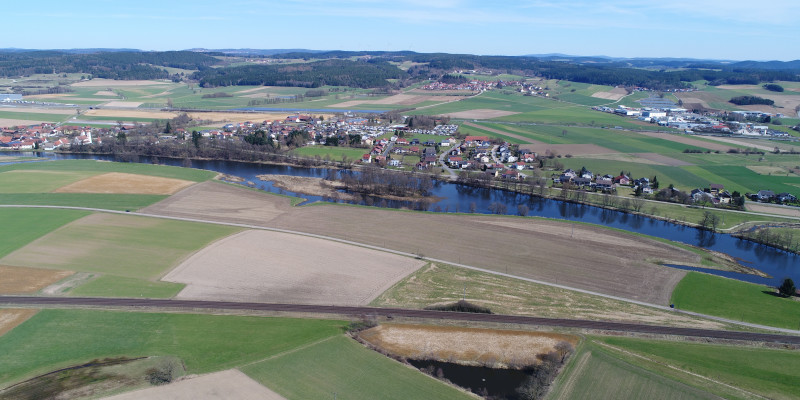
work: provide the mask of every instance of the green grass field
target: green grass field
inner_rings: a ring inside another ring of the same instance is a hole
[[[572,358],[569,364],[555,383],[552,390],[546,398],[550,400],[593,399],[623,400],[627,399],[634,400],[643,399],[662,400],[697,399],[714,399],[718,397],[652,372],[614,357],[598,346],[586,343]]]
[[[369,152],[369,149],[363,149],[342,147],[324,146],[308,146],[299,148],[294,151],[298,155],[306,157],[313,157],[318,156],[322,158],[329,157],[331,160],[340,161],[344,155],[350,160],[358,160],[365,154]]]
[[[89,310],[42,310],[26,322],[0,337],[0,354],[4,354],[0,367],[0,382],[3,386],[35,375],[100,358],[112,357],[173,356],[180,358],[185,364],[188,372],[198,374],[228,369],[259,360],[332,336],[341,334],[344,325],[342,321],[302,319],[124,312]]]
[[[0,193],[0,204],[50,205],[55,206],[85,207],[106,209],[122,211],[129,210],[136,210],[150,205],[169,197],[165,195],[114,194],[57,193]]]
[[[69,210],[39,209],[29,208],[0,208],[0,229],[3,239],[0,243],[0,257],[3,257],[15,250],[22,247],[56,229],[72,221],[76,220],[89,214],[88,212]]]
[[[0,172],[0,194],[13,193],[41,193],[53,191],[58,188],[95,175],[97,174],[87,171],[50,171],[23,169],[17,169],[4,172]]]
[[[474,397],[411,368],[371,350],[344,336],[339,336],[297,351],[282,355],[242,368],[243,372],[290,400],[321,399],[332,398],[347,399],[470,399]]]
[[[763,348],[637,339],[618,337],[602,337],[595,340],[641,355],[650,360],[631,357],[620,357],[630,362],[636,364],[662,375],[703,389],[727,398],[755,398],[741,391],[744,391],[773,399],[796,399],[800,386],[800,355],[797,351],[768,349]],[[699,379],[684,372],[669,368],[664,365],[672,366],[709,379]],[[720,382],[738,389],[731,389],[713,381]],[[620,353],[613,351],[618,358]]]
[[[4,111],[0,111],[0,119],[22,120],[33,121],[36,123],[47,122],[63,122],[75,114],[57,114],[35,113]]]
[[[35,244],[3,259],[6,264],[98,273],[130,278],[153,280],[158,278],[181,260],[210,243],[238,231],[238,228],[216,225],[124,215],[95,214],[91,219],[63,227],[48,234]],[[41,256],[42,251],[55,256]]]
[[[737,320],[771,326],[792,329],[800,329],[800,302],[794,299],[778,297],[771,293],[775,290],[765,286],[694,272],[689,272],[674,289],[671,300],[677,308]]]
[[[15,170],[66,171],[99,173],[116,172],[147,175],[187,180],[198,182],[209,180],[216,176],[217,172],[196,169],[138,163],[125,163],[107,162],[91,160],[59,160],[43,162],[15,164],[0,166],[0,172]]]
[[[110,275],[102,275],[69,291],[67,295],[74,296],[122,297],[133,298],[137,297],[148,298],[171,298],[178,294],[186,285],[171,282],[153,281]]]

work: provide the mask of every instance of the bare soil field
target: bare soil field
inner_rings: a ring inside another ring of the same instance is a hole
[[[18,107],[7,107],[0,108],[0,111],[5,111],[27,113],[59,114],[68,115],[76,113],[74,108],[69,108],[31,107],[22,106]]]
[[[110,101],[108,102],[103,104],[103,106],[109,107],[130,108],[136,108],[143,104],[142,102],[119,101]]]
[[[253,400],[285,400],[283,397],[262,385],[236,369],[222,371],[198,376],[187,376],[167,385],[153,387],[104,398],[104,400],[215,400],[230,399]]]
[[[746,209],[749,211],[763,213],[780,215],[796,217],[800,217],[800,209],[762,204],[755,203],[751,202],[746,202]]]
[[[0,294],[6,295],[27,294],[34,293],[73,274],[73,271],[54,270],[22,267],[8,266],[0,265]]]
[[[422,266],[422,261],[369,249],[316,238],[261,230],[252,230],[242,232],[216,242],[193,255],[161,279],[165,281],[188,284],[176,297],[186,299],[299,303],[304,304],[365,305],[404,277]]]
[[[718,150],[722,152],[729,150],[732,147],[722,144],[716,144],[714,143],[696,139],[685,135],[657,132],[641,132],[636,132],[636,133],[644,136],[653,137],[693,146],[714,150]],[[720,141],[719,138],[713,137],[709,137],[710,140]]]
[[[93,95],[98,96],[117,97],[119,97],[120,96],[116,93],[112,91],[106,90],[102,90],[97,92]]]
[[[0,337],[15,327],[19,325],[34,315],[39,310],[29,309],[0,309]]]
[[[555,333],[439,326],[392,324],[384,324],[358,333],[359,338],[376,347],[384,350],[395,356],[413,359],[426,359],[470,365],[484,365],[496,367],[518,366],[538,364],[537,355],[544,354],[554,351],[557,344],[561,342],[568,342],[574,347],[579,341],[579,337]]]
[[[444,116],[459,119],[488,119],[502,117],[511,115],[518,114],[518,112],[512,112],[499,110],[485,109],[475,109],[471,110],[442,114]]]
[[[574,241],[571,224],[558,221],[527,218],[433,214],[397,211],[363,207],[350,207],[328,204],[291,208],[290,199],[208,181],[193,186],[141,211],[147,213],[242,223],[287,229],[329,236],[479,267],[523,277],[541,280],[663,305],[668,304],[672,290],[685,272],[656,265],[655,261],[668,261],[675,264],[690,265],[700,263],[700,257],[694,253],[666,244],[643,238],[631,239],[630,235],[589,225],[574,225],[574,235],[588,240]],[[513,226],[503,226],[491,221],[513,221]],[[616,244],[617,239],[627,239],[624,245]],[[571,231],[569,237],[564,233],[567,228]]]
[[[208,181],[191,186],[160,202],[140,210],[139,212],[211,220],[215,221],[262,225],[291,210],[291,199],[261,192],[220,182]]]
[[[555,154],[564,155],[569,154],[575,156],[598,154],[605,154],[614,153],[613,150],[593,144],[548,144],[540,143],[528,148],[540,154],[547,154],[548,151]]]
[[[152,176],[132,174],[112,172],[91,177],[61,187],[54,191],[57,193],[98,193],[121,194],[147,194],[170,195],[196,183],[194,182],[185,180]]]
[[[615,88],[609,91],[597,92],[591,95],[592,97],[610,100],[617,101],[623,98],[628,94],[626,89],[622,88]]]
[[[49,118],[38,120],[34,120],[10,119],[0,118],[0,127],[8,127],[17,126],[24,125],[22,126],[35,125],[44,122],[57,122],[51,118]]]
[[[71,86],[80,87],[120,87],[143,86],[166,85],[172,83],[167,81],[139,80],[116,80],[98,78],[90,80],[86,80],[71,84]]]
[[[708,138],[719,142],[728,143],[740,146],[754,148],[765,151],[770,152],[774,150],[774,146],[770,147],[770,146],[761,145],[754,143],[747,139],[739,139],[716,137]],[[728,145],[728,150],[730,147]]]
[[[676,159],[670,157],[655,153],[634,153],[632,154],[638,157],[650,161],[655,164],[661,165],[674,166],[683,166],[694,165],[688,162]]]

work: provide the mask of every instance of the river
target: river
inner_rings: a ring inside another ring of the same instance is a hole
[[[786,251],[740,239],[721,233],[712,233],[698,229],[655,219],[597,207],[542,198],[495,189],[475,188],[455,183],[436,181],[431,194],[441,200],[424,205],[426,210],[444,212],[469,212],[474,206],[475,212],[489,214],[489,206],[496,202],[506,205],[506,214],[517,215],[517,205],[525,204],[529,209],[528,215],[596,224],[671,240],[728,254],[736,259],[743,265],[768,273],[773,278],[762,278],[752,275],[706,270],[706,272],[752,282],[777,286],[785,277],[790,277],[796,282],[800,282],[800,256]],[[292,195],[296,194],[275,189],[270,182],[260,181],[255,175],[274,174],[324,178],[330,171],[322,168],[308,168],[229,161],[193,160],[191,167],[210,170],[242,178],[255,184],[258,189]],[[50,159],[92,159],[113,160],[113,156],[74,154],[30,153],[0,153],[2,155],[44,157]],[[369,201],[376,206],[416,208],[417,204],[401,201],[386,201],[375,198]],[[161,164],[182,166],[182,159],[159,158]],[[327,200],[318,196],[298,195],[310,202]],[[149,157],[140,157],[141,162],[150,162]]]

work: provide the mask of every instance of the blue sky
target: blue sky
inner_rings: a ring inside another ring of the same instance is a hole
[[[408,50],[430,52],[514,55],[553,53],[626,57],[683,57],[746,60],[800,60],[800,23],[800,0],[682,0],[648,1],[609,0],[601,1],[509,0],[505,1],[441,0],[350,0],[342,1],[296,0],[268,1],[257,0],[129,1],[105,0],[54,1],[44,0],[3,1],[3,31],[0,35],[0,47],[49,49],[60,48],[122,47],[149,50],[175,50],[191,48],[294,48],[360,50]]]

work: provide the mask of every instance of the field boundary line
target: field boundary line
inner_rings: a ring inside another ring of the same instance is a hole
[[[795,330],[756,324],[688,311],[670,307],[578,288],[491,270],[487,269],[419,255],[339,238],[299,231],[256,225],[217,221],[213,221],[184,217],[177,217],[137,212],[132,212],[94,208],[67,206],[29,205],[0,205],[0,208],[34,208],[69,209],[127,215],[131,215],[174,220],[239,227],[248,229],[265,230],[322,239],[379,251],[462,268],[490,274],[577,292],[592,295],[671,312],[676,312],[726,323],[769,331],[791,334],[795,335],[800,334],[800,330]]]
[[[245,367],[274,359],[303,350],[313,347],[317,345],[333,339],[340,335],[333,335],[298,347],[275,354],[262,359],[246,363],[236,367],[236,369],[244,368]]]
[[[760,399],[768,400],[769,398],[750,392],[746,390],[696,373],[691,372],[664,362],[657,361],[639,354],[604,343],[592,341],[593,344],[596,344],[609,349],[654,363],[701,379],[706,380],[715,384],[721,385],[742,393],[753,396]]]

